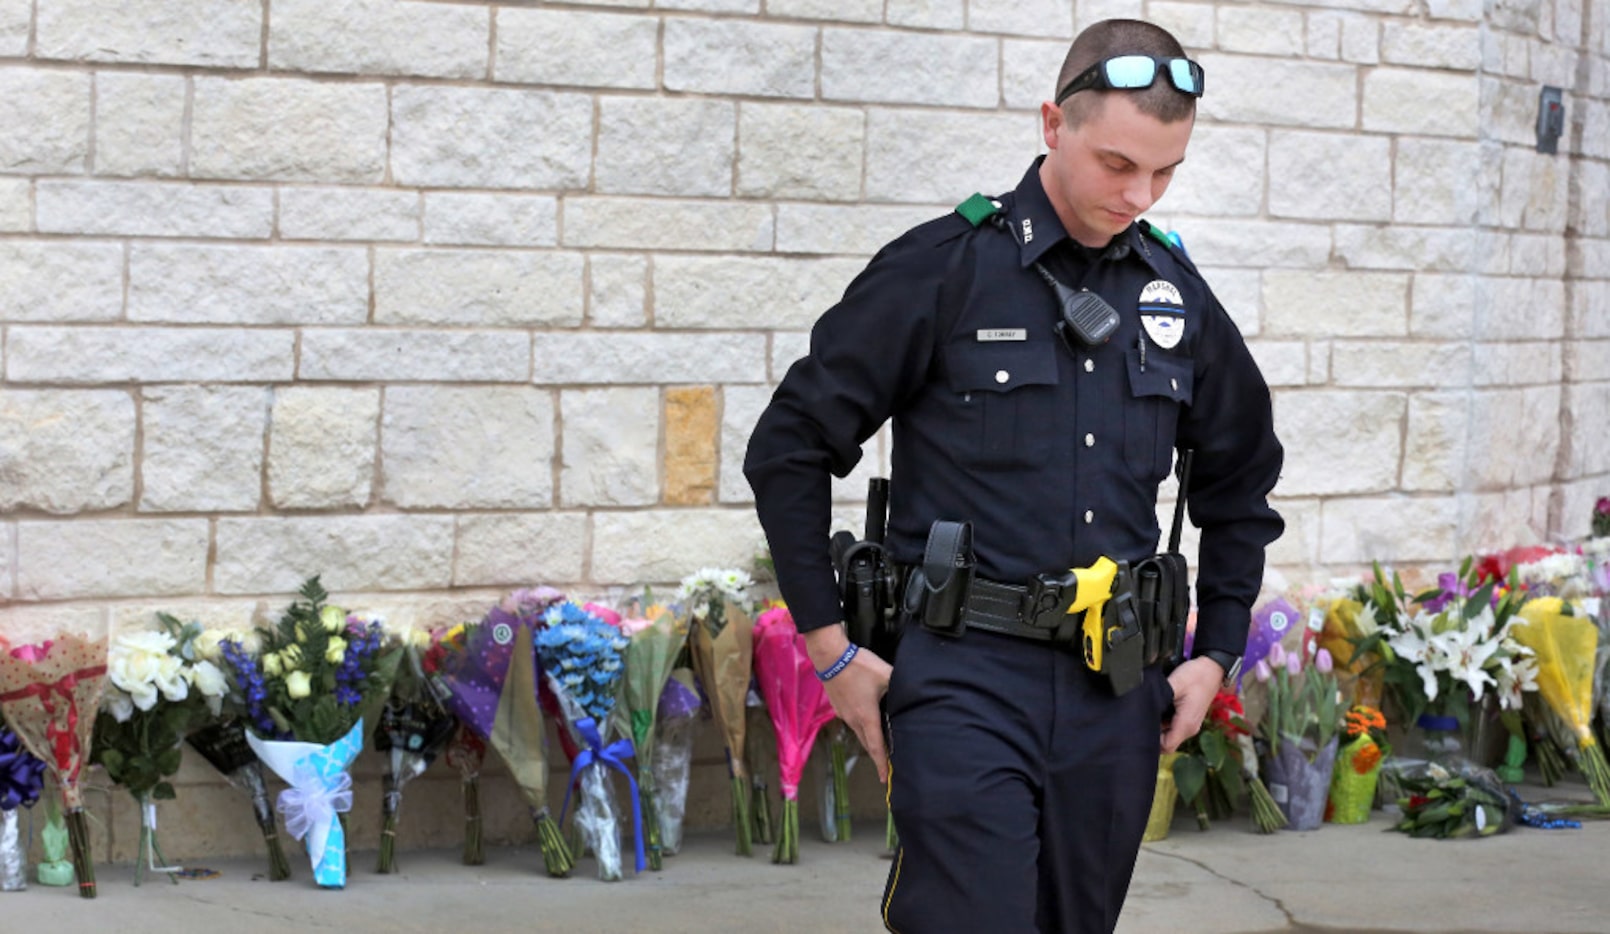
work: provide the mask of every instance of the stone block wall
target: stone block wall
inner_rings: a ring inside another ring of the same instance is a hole
[[[419,626],[475,615],[506,589],[540,581],[606,600],[710,565],[749,566],[763,545],[739,468],[749,428],[818,316],[882,242],[974,192],[1008,189],[1039,149],[1035,117],[1073,33],[1101,17],[1144,16],[1172,28],[1206,68],[1208,88],[1187,162],[1152,219],[1178,231],[1244,332],[1271,383],[1289,462],[1276,497],[1289,525],[1271,560],[1289,579],[1308,581],[1380,561],[1441,567],[1465,551],[1583,535],[1592,503],[1610,484],[1610,0],[1303,0],[1255,5],[1186,0],[611,0],[594,3],[418,0],[0,0],[0,627],[67,617],[141,626],[157,608],[228,625],[275,616],[303,576],[319,571],[340,601]],[[1540,85],[1564,88],[1568,130],[1556,156],[1534,151]],[[859,522],[858,495],[888,461],[881,436],[838,491],[844,525]]]

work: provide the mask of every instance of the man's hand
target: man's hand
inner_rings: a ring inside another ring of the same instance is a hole
[[[1181,664],[1169,675],[1168,680],[1174,691],[1174,707],[1172,719],[1161,735],[1162,752],[1175,752],[1184,741],[1198,733],[1210,705],[1223,682],[1225,673],[1216,662],[1209,658],[1192,658]]]
[[[861,647],[849,666],[823,685],[834,711],[853,731],[875,765],[880,781],[886,783],[888,776],[888,759],[883,739],[883,727],[879,703],[888,688],[892,667],[866,647]],[[817,671],[825,671],[838,661],[850,644],[843,625],[832,625],[804,633],[808,654]]]

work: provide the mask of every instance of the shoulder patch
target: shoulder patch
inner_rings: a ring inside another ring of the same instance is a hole
[[[955,212],[963,217],[976,228],[1001,210],[1001,206],[998,202],[976,192],[956,206]]]

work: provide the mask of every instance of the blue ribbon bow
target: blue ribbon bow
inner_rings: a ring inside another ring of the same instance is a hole
[[[614,768],[625,776],[630,786],[633,821],[636,872],[641,873],[647,868],[638,788],[631,770],[622,760],[636,756],[632,741],[624,737],[604,747],[599,728],[592,717],[578,719],[574,728],[587,745],[574,760],[560,817],[561,824],[567,812],[571,793],[582,770],[587,766],[596,764]]]
[[[0,810],[13,810],[19,807],[30,807],[37,802],[44,781],[45,763],[34,757],[22,747],[19,737],[6,727],[0,726]]]

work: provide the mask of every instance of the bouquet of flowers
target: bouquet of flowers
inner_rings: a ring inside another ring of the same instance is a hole
[[[1378,709],[1365,705],[1355,705],[1346,714],[1343,735],[1344,740],[1338,751],[1338,766],[1334,769],[1325,821],[1343,824],[1365,823],[1373,806],[1381,763],[1390,748],[1386,740],[1386,720]]]
[[[82,898],[95,898],[96,886],[80,783],[81,774],[88,757],[93,727],[105,683],[107,648],[104,633],[93,636],[79,632],[58,632],[55,637],[31,641],[20,641],[0,654],[0,713],[31,754],[45,762],[61,791],[73,866]]]
[[[657,704],[653,747],[652,772],[653,794],[661,848],[665,854],[674,855],[680,848],[693,749],[702,703],[694,684],[694,675],[689,667],[677,667],[672,670]]]
[[[1289,651],[1281,644],[1275,644],[1254,669],[1256,680],[1267,689],[1267,708],[1258,729],[1269,750],[1269,790],[1294,830],[1312,830],[1321,823],[1337,745],[1337,732],[1343,717],[1331,658],[1327,649],[1316,649],[1310,657],[1304,649]]]
[[[347,877],[345,831],[337,815],[351,809],[350,765],[361,749],[363,738],[362,708],[372,698],[386,696],[400,661],[401,648],[387,641],[380,622],[325,603],[328,596],[316,576],[307,581],[276,626],[259,628],[260,660],[232,648],[227,656],[232,694],[244,708],[251,726],[246,739],[260,760],[291,786],[279,795],[278,808],[292,837],[306,842],[318,886],[343,889]]]
[[[855,738],[846,724],[838,719],[826,728],[828,741],[825,762],[825,780],[822,785],[820,814],[821,834],[826,843],[851,840],[853,811],[851,806],[848,777],[859,759]],[[892,828],[892,814],[889,823]]]
[[[746,573],[734,570],[704,569],[682,580],[680,597],[690,616],[690,639],[695,672],[708,698],[712,715],[723,735],[732,787],[732,801],[737,855],[752,855],[751,790],[746,759],[746,703],[751,677],[753,624],[741,607],[751,581]]]
[[[554,877],[568,876],[574,860],[547,806],[548,767],[545,752],[545,729],[539,705],[534,631],[542,625],[544,611],[564,596],[551,588],[517,590],[500,605],[492,607],[481,622],[459,625],[441,637],[424,667],[428,676],[437,682],[450,710],[475,735],[500,753],[525,797],[535,826],[546,873]],[[478,782],[469,777],[479,773],[480,764],[473,748],[455,743],[460,752],[455,757],[465,778],[467,818],[466,861],[478,864],[480,856]]]
[[[31,807],[38,801],[44,782],[45,763],[28,753],[15,733],[0,722],[0,891],[19,891],[26,888],[26,870],[27,840],[21,833],[18,811],[24,807]]]
[[[1578,764],[1600,804],[1610,806],[1610,767],[1591,730],[1593,669],[1599,632],[1591,620],[1570,614],[1570,606],[1554,596],[1528,600],[1518,612],[1525,624],[1514,628],[1515,639],[1536,655],[1536,686],[1548,711],[1547,724],[1555,740],[1577,758]]]
[[[782,822],[772,858],[775,863],[791,864],[798,862],[798,785],[817,734],[835,715],[789,612],[785,607],[776,607],[762,614],[754,626],[754,662],[756,677],[776,734],[780,784],[784,802]]]
[[[479,797],[479,779],[486,752],[485,741],[461,721],[446,749],[446,760],[449,766],[460,771],[466,821],[462,861],[464,865],[484,865],[483,825]]]
[[[621,632],[629,638],[624,658],[624,677],[620,702],[613,708],[614,731],[631,738],[635,749],[638,794],[647,840],[647,858],[650,869],[659,870],[663,865],[663,842],[656,797],[655,768],[656,716],[678,658],[686,644],[687,632],[666,608],[651,606],[641,617],[621,621]]]
[[[1172,762],[1172,775],[1180,798],[1193,808],[1200,830],[1209,830],[1211,821],[1229,817],[1243,792],[1250,796],[1255,824],[1261,832],[1270,832],[1286,824],[1286,819],[1261,781],[1247,764],[1256,760],[1250,749],[1252,730],[1247,722],[1240,696],[1232,690],[1219,692],[1211,702],[1201,731],[1183,744]]]
[[[381,712],[374,736],[375,750],[387,754],[387,767],[383,776],[382,828],[377,872],[387,875],[396,871],[395,842],[403,785],[424,773],[453,735],[457,723],[446,709],[434,683],[425,677],[421,649],[430,646],[430,637],[417,629],[408,639],[392,690]]]
[[[1513,822],[1514,816],[1502,784],[1492,772],[1463,760],[1452,762],[1394,760],[1386,766],[1403,815],[1394,829],[1412,836],[1440,839],[1489,836],[1506,830]]]
[[[291,878],[291,868],[280,841],[275,813],[270,802],[262,763],[247,740],[245,722],[238,716],[227,715],[195,730],[187,738],[188,743],[225,777],[229,784],[248,793],[251,797],[253,813],[264,839],[269,859],[269,881],[281,881]],[[227,643],[229,652],[242,655],[246,650],[233,643]],[[226,665],[237,664],[226,657]]]
[[[630,739],[610,742],[612,714],[623,673],[623,658],[630,640],[618,629],[569,601],[548,608],[545,628],[536,639],[541,666],[565,712],[568,726],[581,749],[572,766],[570,785],[580,783],[581,797],[575,819],[584,839],[597,858],[599,879],[612,882],[622,878],[618,820],[606,770],[612,768],[626,776],[631,790],[636,851],[635,871],[642,872],[646,867],[642,820],[635,777],[623,760],[634,755]]]
[[[203,630],[198,622],[183,623],[167,613],[158,613],[161,631],[120,632],[112,641],[108,655],[108,687],[94,729],[91,761],[102,766],[111,779],[129,791],[139,805],[139,850],[134,869],[134,885],[142,884],[146,871],[167,872],[176,885],[179,866],[157,866],[158,861],[166,863],[157,840],[156,801],[174,799],[175,793],[167,778],[178,771],[184,739],[194,728],[219,715],[227,684],[223,672],[211,662],[196,655],[196,640]]]

